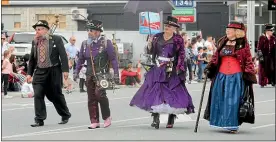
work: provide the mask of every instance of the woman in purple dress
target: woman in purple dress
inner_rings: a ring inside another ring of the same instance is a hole
[[[177,114],[187,114],[194,113],[194,106],[192,102],[192,99],[187,90],[185,86],[185,71],[186,67],[184,64],[185,55],[184,44],[183,38],[179,35],[175,33],[177,28],[179,28],[178,21],[176,18],[169,16],[165,22],[164,21],[165,27],[163,33],[156,34],[153,38],[152,45],[150,50],[150,54],[152,54],[154,66],[147,72],[144,83],[137,92],[131,101],[129,106],[135,106],[139,108],[152,113],[153,119],[153,123],[150,125],[158,130],[160,122],[159,119],[160,114],[169,114],[168,118],[168,122],[166,128],[172,128]]]

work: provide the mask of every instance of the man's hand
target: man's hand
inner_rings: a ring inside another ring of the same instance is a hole
[[[27,75],[27,79],[26,77],[27,83],[31,83],[32,81],[32,77],[29,75]]]
[[[67,72],[63,72],[64,81],[65,80],[67,80],[69,75],[69,73]]]

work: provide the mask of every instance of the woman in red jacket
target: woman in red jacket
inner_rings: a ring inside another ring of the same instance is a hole
[[[133,72],[132,70],[132,66],[130,62],[126,68],[122,70],[121,75],[121,81],[122,85],[135,85],[137,82],[139,85],[140,81],[140,80],[138,76],[139,76],[138,72]]]
[[[276,66],[275,59],[276,41],[276,37],[274,36],[273,35],[274,27],[271,25],[273,24],[266,24],[265,27],[265,34],[261,35],[259,38],[258,47],[257,45],[258,50],[257,55],[258,53],[259,65],[259,84],[262,88],[268,84],[270,84],[273,86],[275,86],[275,70]]]
[[[254,123],[254,109],[253,114],[245,118],[240,116],[240,108],[244,101],[243,95],[250,96],[252,105],[254,106],[254,100],[252,84],[257,82],[257,81],[250,51],[250,48],[246,38],[245,27],[243,23],[235,22],[231,22],[227,27],[226,32],[226,36],[222,37],[218,42],[218,47],[216,52],[213,56],[211,62],[206,66],[205,72],[208,77],[212,79],[212,82],[207,105],[204,116],[204,119],[209,120],[210,125],[216,127],[222,128],[228,130],[233,133],[237,133],[239,125],[244,122],[250,123]]]

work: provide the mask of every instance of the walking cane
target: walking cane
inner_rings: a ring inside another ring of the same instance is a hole
[[[207,75],[205,75],[205,77],[203,87],[201,98],[199,106],[197,118],[195,127],[194,132],[197,133],[197,132],[199,121],[201,110],[204,97],[204,95],[207,79]],[[208,74],[208,73],[209,72],[205,73]]]

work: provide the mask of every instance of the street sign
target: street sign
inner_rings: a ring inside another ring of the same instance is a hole
[[[200,31],[189,31],[185,30],[186,34],[187,32],[188,37],[192,39],[193,38],[195,38],[199,35],[202,35],[200,33],[202,32]]]
[[[175,7],[195,7],[195,3],[197,3],[193,0],[172,0],[173,3]]]
[[[1,0],[1,5],[9,5],[9,0]]]
[[[179,23],[191,23],[195,22],[195,16],[175,16],[173,17],[177,18]]]
[[[196,13],[195,10],[196,12],[195,8],[181,8],[183,9],[178,9],[172,10],[172,14],[173,16],[182,15],[194,15]]]

